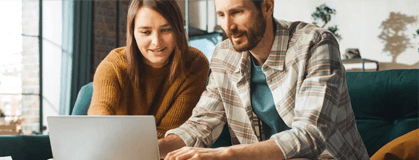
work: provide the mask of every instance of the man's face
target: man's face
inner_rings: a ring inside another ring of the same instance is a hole
[[[216,10],[218,16],[220,20],[221,26],[226,33],[228,38],[232,41],[234,49],[239,52],[244,51],[250,50],[257,46],[264,34],[266,29],[266,21],[262,14],[255,6],[250,0],[215,0]]]

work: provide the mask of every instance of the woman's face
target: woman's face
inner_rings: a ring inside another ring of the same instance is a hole
[[[160,68],[168,64],[169,60],[168,60],[175,47],[175,35],[173,29],[168,22],[161,14],[154,10],[148,7],[141,7],[136,15],[134,29],[134,36],[138,47],[141,53],[145,57],[144,62],[154,68]]]

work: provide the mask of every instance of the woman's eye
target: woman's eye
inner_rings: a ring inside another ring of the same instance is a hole
[[[162,29],[162,32],[169,32],[173,30],[170,28],[166,29]]]

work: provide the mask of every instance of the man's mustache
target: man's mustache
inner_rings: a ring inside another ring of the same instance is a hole
[[[243,30],[233,29],[235,30],[231,30],[228,34],[227,32],[227,37],[231,37],[230,38],[234,36],[243,35],[241,34],[246,35],[247,32]]]

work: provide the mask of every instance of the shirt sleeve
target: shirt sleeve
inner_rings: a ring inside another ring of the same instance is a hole
[[[307,43],[306,46],[301,46],[298,48],[307,48],[303,53],[306,59],[300,61],[298,65],[300,67],[298,70],[299,74],[296,86],[294,116],[291,129],[275,134],[270,138],[274,140],[284,153],[285,158],[304,157],[311,157],[314,155],[319,155],[328,147],[331,141],[337,140],[336,144],[342,143],[342,137],[334,137],[337,127],[343,125],[337,123],[347,123],[349,127],[353,121],[351,118],[352,111],[344,112],[340,109],[342,101],[342,95],[347,94],[347,89],[345,81],[345,72],[340,60],[339,48],[337,42],[331,33],[327,32],[323,32],[316,43]],[[339,122],[335,119],[338,111],[343,120]],[[349,101],[348,95],[345,100]]]
[[[116,114],[112,107],[118,107],[121,93],[121,88],[119,84],[118,77],[114,67],[113,63],[108,60],[110,59],[104,59],[99,65],[97,69],[94,77],[93,86],[93,94],[91,103],[88,111],[88,115],[112,115]]]
[[[222,131],[223,127],[226,122],[226,118],[224,108],[219,95],[214,78],[214,72],[211,72],[209,82],[206,89],[203,93],[197,105],[194,109],[192,115],[186,122],[176,129],[170,130],[166,132],[166,136],[170,134],[176,134],[184,141],[187,146],[204,147],[209,147],[220,135]]]

